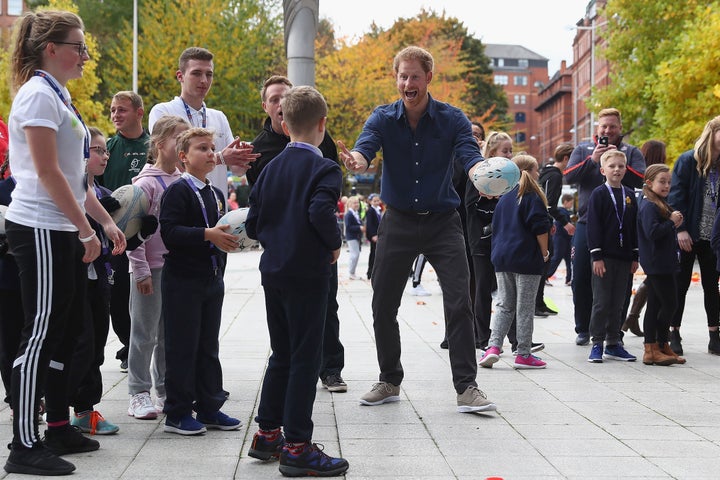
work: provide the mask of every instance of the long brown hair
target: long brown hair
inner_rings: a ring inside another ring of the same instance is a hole
[[[530,171],[534,168],[538,168],[538,162],[533,156],[525,154],[520,154],[512,158],[513,162],[519,167],[521,174],[519,182],[519,188],[517,196],[519,202],[525,194],[532,191],[536,193],[543,202],[546,208],[548,207],[547,199],[545,195],[536,180],[530,175]]]
[[[670,167],[664,164],[652,164],[647,167],[644,176],[643,193],[646,199],[655,204],[660,212],[661,217],[668,219],[672,213],[673,210],[664,198],[661,197],[651,190],[649,183],[653,182],[660,173],[670,173]]]
[[[72,29],[84,29],[84,25],[80,17],[73,13],[65,11],[48,11],[28,12],[17,21],[11,60],[12,70],[12,82],[14,87],[18,88],[30,79],[36,70],[42,68],[43,53],[48,43],[64,41]]]

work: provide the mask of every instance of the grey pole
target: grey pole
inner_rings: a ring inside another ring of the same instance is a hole
[[[317,32],[319,5],[319,0],[284,0],[284,27],[286,54],[288,61],[288,77],[294,85],[302,85],[315,86],[315,78],[314,44]]]

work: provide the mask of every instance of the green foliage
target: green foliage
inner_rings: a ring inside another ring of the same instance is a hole
[[[606,38],[608,46],[597,54],[605,56],[611,65],[610,86],[594,93],[591,102],[595,111],[606,106],[615,106],[622,111],[625,130],[633,129],[632,141],[638,145],[649,138],[658,138],[668,143],[668,159],[673,160],[683,151],[691,148],[706,122],[717,115],[718,95],[720,89],[717,82],[720,17],[717,12],[720,5],[718,1],[687,0],[682,2],[671,0],[659,0],[638,2],[634,0],[614,0],[608,2],[605,17],[609,19],[606,30],[598,29],[598,33]]]
[[[691,148],[703,129],[705,124],[720,113],[717,108],[720,101],[720,79],[717,74],[720,69],[720,12],[717,4],[700,7],[695,18],[689,22],[684,33],[677,38],[674,52],[661,62],[656,69],[658,80],[653,90],[658,106],[655,117],[657,125],[665,132],[673,132],[666,139],[668,151],[673,153],[673,160],[680,153]]]
[[[138,93],[142,95],[148,111],[156,103],[170,100],[181,92],[175,76],[179,54],[189,46],[201,46],[214,52],[215,79],[207,101],[209,105],[222,109],[227,116],[234,133],[245,138],[252,138],[259,129],[264,115],[259,106],[259,89],[264,79],[282,67],[284,47],[282,36],[282,20],[277,0],[209,0],[202,2],[191,0],[144,0],[139,14],[138,75]],[[130,90],[132,86],[132,29],[129,21],[124,20],[117,34],[117,41],[108,48],[106,81],[110,94],[120,90]]]

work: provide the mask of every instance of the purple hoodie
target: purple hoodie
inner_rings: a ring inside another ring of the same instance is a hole
[[[134,281],[137,282],[151,276],[151,269],[161,268],[165,262],[163,256],[167,251],[158,229],[149,239],[136,249],[127,253],[130,265],[130,270],[134,275]],[[149,213],[158,218],[159,214],[161,199],[166,187],[182,176],[180,170],[176,168],[175,172],[169,174],[151,164],[146,164],[137,176],[132,179],[132,183],[142,189],[146,194],[150,201]]]

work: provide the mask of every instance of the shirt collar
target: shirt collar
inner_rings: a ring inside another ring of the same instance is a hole
[[[321,157],[325,157],[322,152],[317,146],[304,142],[296,141],[292,141],[287,144],[287,147],[301,148],[312,151]]]
[[[192,175],[187,172],[183,172],[182,175],[183,178],[188,179],[199,189],[201,189],[207,186],[212,186],[212,182],[208,179],[205,183],[196,177]]]
[[[437,108],[436,104],[438,104],[428,92],[428,104],[426,110],[423,114],[427,114],[430,118],[434,117]],[[396,120],[398,120],[404,116],[405,116],[405,108],[402,99],[397,100],[398,106],[396,113]]]

